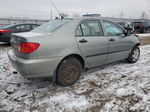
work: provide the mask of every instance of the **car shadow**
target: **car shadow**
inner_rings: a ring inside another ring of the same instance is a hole
[[[10,47],[12,45],[10,43],[0,42],[0,47]]]
[[[81,75],[84,75],[92,73],[97,71],[102,70],[108,67],[112,66],[112,67],[119,64],[126,64],[128,63],[124,60],[122,60],[120,61],[111,63],[99,66],[89,69],[85,70],[83,74]]]
[[[49,87],[49,90],[54,89],[54,88],[57,89],[63,88],[63,86],[58,85],[55,80],[55,83],[52,79],[52,77],[48,78],[22,78],[27,81],[23,81],[24,83],[25,84],[31,86],[31,85],[34,86],[32,85],[36,86],[36,89],[41,88],[45,88]],[[111,66],[113,67],[114,66],[120,64],[126,64],[126,61],[122,60],[124,61],[120,61],[104,65],[92,68],[93,69],[88,69],[86,70],[82,73],[80,78],[79,81],[82,79],[84,79],[84,77],[87,77],[85,76],[91,73],[99,71]]]
[[[0,51],[2,51],[6,50],[7,53],[7,50],[12,46],[10,44],[6,43],[0,42]]]

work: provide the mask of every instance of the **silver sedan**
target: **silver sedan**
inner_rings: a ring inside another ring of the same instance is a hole
[[[59,84],[63,86],[69,86],[75,84],[79,78],[84,69],[91,68],[99,66],[121,60],[125,60],[130,63],[135,63],[139,59],[140,53],[139,45],[140,45],[139,39],[135,36],[130,34],[130,32],[126,31],[119,25],[110,21],[104,19],[91,17],[89,18],[67,19],[61,19],[53,20],[45,24],[38,27],[32,31],[27,33],[21,33],[13,34],[11,40],[12,49],[8,52],[8,56],[13,66],[24,76],[29,78],[40,77],[52,77]]]

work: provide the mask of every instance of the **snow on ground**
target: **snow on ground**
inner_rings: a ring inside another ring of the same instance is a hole
[[[150,37],[150,33],[143,33],[139,34],[135,34],[142,38],[143,37]]]
[[[19,74],[13,73],[14,70],[10,64],[5,51],[0,51],[0,112],[78,112],[82,111],[89,112],[117,112],[115,111],[124,112],[150,112],[150,45],[140,46],[141,52],[141,56],[138,62],[134,64],[129,64],[123,61],[111,64],[91,70],[82,75],[79,81],[73,86],[65,88],[59,86],[55,86],[47,79],[31,79],[29,80],[24,78]]]

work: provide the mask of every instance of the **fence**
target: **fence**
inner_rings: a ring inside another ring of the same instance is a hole
[[[115,22],[120,22],[118,21],[125,22],[142,22],[149,21],[150,23],[150,19],[134,19],[124,18],[120,18],[106,17],[102,17],[102,18],[114,21]]]
[[[0,18],[0,27],[1,27],[12,24],[27,23],[44,24],[43,23],[50,21],[51,20],[35,20],[31,19],[33,20],[29,19],[12,19]],[[103,18],[114,21],[126,21],[130,22],[137,21],[150,21],[150,19],[133,19],[121,18],[117,18],[105,17],[101,17]]]
[[[1,27],[13,24],[27,23],[29,23],[42,24],[49,21],[51,20],[40,20],[26,19],[12,19],[0,18],[0,27]]]

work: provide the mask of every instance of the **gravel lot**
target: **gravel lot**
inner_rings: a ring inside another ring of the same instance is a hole
[[[52,82],[47,79],[35,79],[29,80],[24,78],[19,74],[13,73],[14,69],[10,64],[6,54],[6,50],[10,47],[2,45],[0,52],[0,112],[83,112],[142,112],[149,112],[150,108],[150,45],[146,45],[140,46],[141,52],[141,56],[138,62],[134,64],[129,64],[123,61],[111,64],[104,66],[88,71],[83,75],[81,77],[77,84],[73,86],[65,88],[64,87],[56,86],[52,85]],[[148,44],[146,43],[142,42],[144,44]]]
[[[5,43],[1,43],[0,41],[0,50],[2,50],[10,48],[10,45],[9,45]]]

